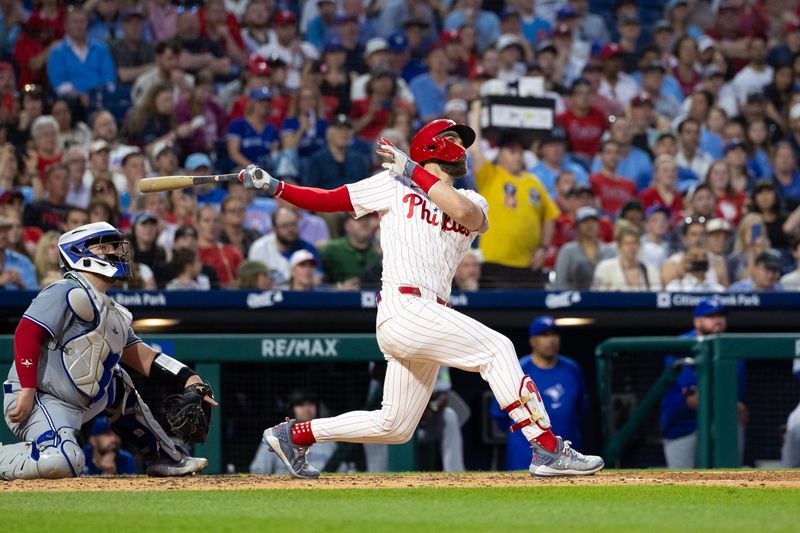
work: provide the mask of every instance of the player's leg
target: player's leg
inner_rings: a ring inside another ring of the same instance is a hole
[[[120,369],[115,372],[114,381],[115,399],[106,410],[106,414],[113,430],[127,442],[134,444],[144,456],[147,462],[146,474],[150,476],[160,477],[185,475],[200,471],[207,466],[207,459],[191,457],[186,449],[172,440],[157,421],[146,404],[136,390],[130,377],[124,370]]]
[[[463,440],[457,412],[451,407],[445,407],[442,413],[443,419],[443,428],[441,440],[442,459],[443,469],[446,472],[461,472],[465,470],[463,456]]]
[[[795,468],[800,467],[800,403],[792,412],[787,419],[786,430],[781,455],[781,463],[784,468]]]
[[[85,455],[78,442],[78,433],[82,414],[80,410],[44,393],[37,393],[31,415],[23,424],[16,424],[7,419],[8,414],[15,406],[18,392],[7,392],[4,398],[4,411],[6,422],[13,433],[24,442],[0,445],[0,479],[10,480],[17,479],[34,479],[41,478],[54,479],[79,476],[85,464]]]
[[[691,469],[695,468],[696,460],[696,431],[691,434],[673,439],[664,439],[663,446],[667,469]]]
[[[405,296],[398,298],[387,298],[385,304],[397,306],[397,311],[388,313],[389,318],[379,325],[377,339],[384,352],[404,354],[405,359],[426,361],[479,373],[488,383],[499,403],[514,421],[512,431],[522,430],[534,450],[531,472],[537,475],[576,475],[594,473],[603,467],[603,459],[593,456],[584,456],[571,449],[568,443],[552,434],[549,418],[534,382],[522,371],[514,346],[508,338],[466,315],[426,299]]]
[[[320,473],[307,464],[304,449],[316,442],[339,441],[345,442],[397,444],[407,442],[412,436],[429,400],[438,372],[438,365],[423,361],[410,361],[387,356],[388,362],[384,385],[382,409],[373,411],[353,411],[329,418],[322,418],[298,424],[291,420],[264,431],[264,441],[281,459],[295,477],[309,478],[318,477]]]

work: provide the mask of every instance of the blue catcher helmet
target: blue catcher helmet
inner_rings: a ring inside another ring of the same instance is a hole
[[[59,259],[60,268],[64,271],[77,271],[88,272],[115,279],[129,279],[131,275],[129,262],[130,256],[129,244],[124,234],[106,222],[97,222],[78,227],[64,234],[58,239]],[[104,253],[98,250],[90,250],[97,245],[108,245],[108,251]]]

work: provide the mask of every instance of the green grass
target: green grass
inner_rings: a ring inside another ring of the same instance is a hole
[[[3,531],[16,533],[24,531],[80,533],[90,531],[107,532],[193,531],[265,531],[282,533],[339,531],[376,533],[401,531],[446,533],[479,531],[512,532],[631,531],[672,531],[691,532],[700,530],[781,531],[800,531],[800,490],[680,486],[638,486],[592,487],[483,488],[298,490],[114,492],[102,493],[5,493],[0,496],[0,513]]]

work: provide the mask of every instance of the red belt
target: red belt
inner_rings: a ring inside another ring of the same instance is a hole
[[[422,296],[421,290],[417,287],[409,286],[399,286],[397,289],[400,294],[408,295],[412,295],[418,297]],[[436,302],[441,305],[448,307],[452,307],[450,303],[438,296],[436,298]],[[379,292],[376,300],[379,305],[381,298],[381,293]]]

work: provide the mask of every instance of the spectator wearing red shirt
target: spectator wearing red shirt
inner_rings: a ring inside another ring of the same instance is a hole
[[[545,268],[550,269],[554,267],[558,252],[563,245],[576,239],[577,235],[575,224],[575,213],[582,207],[594,207],[595,199],[591,189],[587,186],[579,184],[573,187],[561,200],[559,207],[563,209],[561,215],[556,219],[554,233],[545,258]],[[600,238],[603,242],[608,243],[613,241],[613,225],[607,217],[601,216],[598,221],[600,226]]]
[[[600,153],[601,169],[589,177],[593,193],[598,198],[601,209],[608,214],[615,214],[620,207],[636,196],[636,186],[633,181],[615,173],[620,157],[620,144],[613,140],[606,140],[601,144]]]
[[[683,207],[681,194],[676,189],[678,166],[673,157],[668,155],[662,155],[657,157],[654,163],[654,171],[651,186],[643,190],[639,196],[645,211],[650,207],[654,205],[659,205],[668,208],[673,216],[673,226],[680,218]]]
[[[579,78],[572,84],[566,111],[557,117],[557,121],[565,130],[574,156],[580,159],[588,169],[592,159],[598,150],[601,138],[607,127],[607,121],[603,113],[590,106],[591,92],[591,85],[587,79]]]
[[[374,141],[382,130],[388,126],[392,110],[396,107],[408,108],[408,104],[397,98],[397,83],[395,75],[389,70],[380,69],[374,71],[367,86],[367,98],[354,101],[351,116],[353,120],[353,129],[358,138],[368,142]]]
[[[63,153],[59,151],[58,142],[58,122],[50,115],[42,115],[34,120],[31,126],[31,134],[36,162],[36,169],[39,173],[39,177],[44,180],[47,167],[61,160]],[[29,157],[34,157],[34,154],[29,152]]]
[[[271,104],[271,109],[267,118],[268,123],[280,128],[288,112],[292,97],[286,90],[287,69],[285,61],[276,57],[266,59],[254,54],[250,59],[249,68],[249,75],[246,86],[250,88],[245,95],[238,97],[234,102],[229,119],[230,123],[243,116],[249,100],[247,94],[253,90],[268,87],[272,95]]]
[[[729,166],[724,160],[718,160],[711,164],[705,178],[705,183],[707,183],[716,200],[716,217],[726,220],[735,227],[738,224],[743,212],[747,198],[744,192],[737,192],[733,186],[731,174]]]
[[[735,72],[746,66],[748,53],[749,37],[755,35],[763,35],[767,29],[753,11],[742,9],[738,2],[724,0],[718,3],[716,20],[714,27],[706,30],[706,34],[717,41],[719,48],[724,52]]]
[[[64,20],[65,12],[57,0],[44,0],[39,9],[35,9],[28,20],[24,25],[13,51],[13,59],[19,70],[19,87],[23,88],[27,84],[47,84],[46,62],[51,47],[64,37]]]
[[[235,15],[226,11],[224,0],[206,0],[204,8],[199,11],[199,21],[202,35],[216,42],[234,63],[241,65],[247,65],[247,57],[240,27]]]
[[[249,57],[248,67],[244,74],[243,87],[240,96],[236,97],[231,106],[231,112],[228,119],[232,121],[243,116],[247,106],[248,99],[248,95],[252,90],[270,86],[270,81],[271,70],[266,59],[256,54],[251,54]]]
[[[216,208],[209,205],[200,209],[197,220],[198,238],[198,254],[202,262],[214,269],[222,287],[231,286],[236,280],[236,272],[243,259],[242,253],[235,246],[221,244],[220,239],[221,229],[220,218]]]

